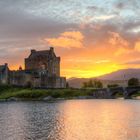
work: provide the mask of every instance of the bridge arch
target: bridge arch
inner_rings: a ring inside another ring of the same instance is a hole
[[[113,91],[115,92],[111,92],[111,96],[110,94],[111,98],[115,99],[115,98],[120,96],[124,96],[123,91]]]
[[[140,89],[134,89],[129,91],[128,92],[128,93],[126,97],[124,98],[128,99],[131,99],[133,95],[137,94],[140,90]]]
[[[119,97],[120,95],[124,96],[124,89],[121,87],[118,87],[114,88],[110,88],[110,98],[114,98],[112,99],[116,98],[117,94]]]

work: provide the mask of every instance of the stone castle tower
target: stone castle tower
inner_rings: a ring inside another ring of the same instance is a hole
[[[51,49],[41,51],[31,50],[31,52],[28,58],[25,58],[25,70],[22,70],[22,68],[16,71],[10,71],[8,67],[5,69],[3,70],[9,70],[5,72],[2,71],[0,74],[0,77],[5,77],[8,79],[6,83],[4,84],[8,84],[12,85],[25,87],[26,86],[30,86],[36,88],[65,88],[66,86],[66,78],[60,76],[60,57],[57,57],[52,47],[49,48]],[[0,83],[5,79],[0,78]],[[5,74],[7,75],[3,75],[3,73]]]
[[[31,50],[31,53],[28,58],[25,58],[25,70],[33,70],[42,72],[46,72],[46,73],[49,77],[52,76],[60,77],[60,57],[56,57],[55,52],[54,54],[54,50],[51,46],[50,50],[41,51]]]

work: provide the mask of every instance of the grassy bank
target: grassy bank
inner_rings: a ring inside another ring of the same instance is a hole
[[[35,89],[27,88],[23,88],[8,86],[0,86],[0,100],[5,100],[9,99],[14,98],[22,100],[42,100],[46,98],[47,97],[49,97],[53,99],[64,98],[64,99],[81,98],[88,98],[95,89]],[[132,96],[135,98],[137,97],[140,97],[140,92],[137,93]],[[117,94],[116,97],[117,98],[123,97],[123,94]]]
[[[42,99],[46,97],[51,96],[53,98],[63,98],[67,99],[76,97],[81,96],[89,96],[93,89],[36,89],[24,88],[20,88],[9,86],[0,86],[0,99],[8,99],[14,97],[14,98],[23,99]]]

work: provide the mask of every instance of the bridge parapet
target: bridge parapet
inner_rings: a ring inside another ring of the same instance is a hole
[[[135,86],[137,87],[122,87],[108,88],[97,89],[93,91],[92,96],[95,98],[99,98],[100,99],[101,98],[110,99],[114,98],[112,99],[116,98],[116,96],[119,92],[119,94],[123,94],[121,95],[126,99],[131,98],[132,95],[139,91],[140,91],[140,86]]]
[[[97,89],[93,91],[92,95],[94,98],[101,99],[101,98],[106,99],[110,98],[110,95],[107,88],[103,88],[101,89]]]

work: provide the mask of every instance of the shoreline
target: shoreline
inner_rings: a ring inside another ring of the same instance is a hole
[[[72,100],[77,99],[75,100],[81,99],[113,99],[111,98],[107,96],[100,96],[102,95],[96,96],[94,98],[93,94],[96,89],[75,89],[71,88],[63,89],[34,89],[28,88],[12,87],[7,85],[3,86],[5,85],[1,86],[0,87],[0,102],[5,101],[51,101],[68,100]],[[136,96],[132,96],[132,101],[133,99],[137,100],[140,100],[140,93],[138,93],[134,95]],[[114,99],[118,99],[122,100],[124,99],[122,95],[117,96],[113,98]]]
[[[39,99],[35,99],[21,98],[17,98],[13,97],[8,99],[0,99],[0,102],[13,102],[11,101],[16,102],[17,102],[24,101],[22,102],[26,101],[24,102],[29,101],[34,101],[49,102],[56,102],[60,101],[75,100],[140,100],[140,96],[139,96],[129,99],[119,98],[121,97],[112,99],[102,98],[92,98],[91,96],[91,98],[84,96],[86,97],[81,97],[83,98],[79,97],[65,98],[57,98],[45,99],[47,98],[43,99],[45,98]]]

